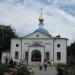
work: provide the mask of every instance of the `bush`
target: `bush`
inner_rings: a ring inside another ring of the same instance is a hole
[[[9,67],[8,64],[0,64],[0,75],[4,75],[2,74],[7,71]]]
[[[21,65],[23,66],[20,66],[19,70],[17,71],[16,75],[29,75],[30,73],[25,65]]]

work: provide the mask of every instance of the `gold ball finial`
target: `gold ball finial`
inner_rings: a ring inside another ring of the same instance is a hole
[[[40,22],[43,22],[44,20],[43,16],[40,16],[39,19]]]
[[[43,23],[44,19],[42,15],[42,13],[43,9],[41,7],[40,12],[41,10],[41,16],[39,18],[40,23]]]

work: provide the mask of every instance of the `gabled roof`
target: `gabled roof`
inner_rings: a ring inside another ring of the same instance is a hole
[[[38,32],[44,35],[49,38],[52,36],[47,34],[46,34],[42,32],[37,29],[38,30],[36,30],[32,33],[29,34],[23,37],[20,38],[26,38],[31,35],[37,32]]]
[[[49,36],[49,32],[45,29],[43,28],[39,28],[37,29],[33,32],[37,32],[37,31],[42,33],[48,36]]]

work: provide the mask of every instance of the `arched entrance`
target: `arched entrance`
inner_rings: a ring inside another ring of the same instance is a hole
[[[38,50],[33,50],[31,54],[31,61],[34,62],[41,62],[41,52]]]

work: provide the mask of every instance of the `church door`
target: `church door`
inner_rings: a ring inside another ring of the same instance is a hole
[[[31,54],[31,61],[34,62],[41,62],[41,52],[38,50],[33,50]]]

